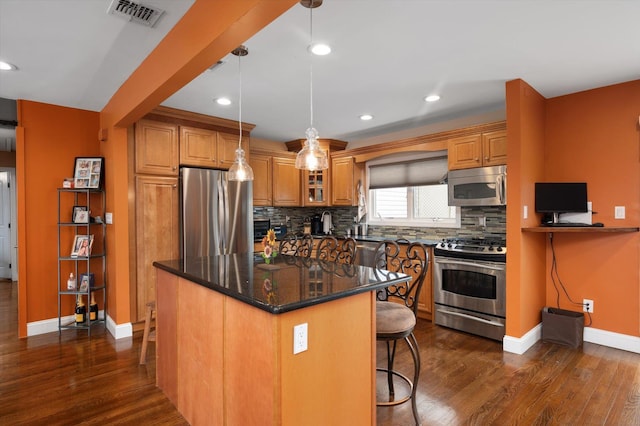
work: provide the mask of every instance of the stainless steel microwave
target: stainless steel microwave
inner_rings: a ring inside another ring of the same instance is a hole
[[[457,170],[450,171],[448,174],[448,201],[450,206],[501,206],[506,205],[506,165],[498,166],[485,167]]]

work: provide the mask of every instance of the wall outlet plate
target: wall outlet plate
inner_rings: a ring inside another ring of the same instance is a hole
[[[295,325],[293,329],[293,354],[297,354],[306,351],[308,348],[308,323],[302,323],[304,324]]]

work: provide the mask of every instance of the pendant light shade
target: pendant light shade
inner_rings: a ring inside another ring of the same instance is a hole
[[[242,127],[242,86],[241,63],[241,57],[248,55],[248,49],[242,45],[232,51],[232,54],[238,57],[239,83],[239,98],[238,103],[239,107],[239,136],[238,147],[235,152],[235,158],[233,163],[228,172],[228,179],[231,181],[254,181],[254,174],[252,169],[246,159],[244,150],[242,148],[242,136],[243,132]]]
[[[302,170],[315,171],[328,169],[328,157],[326,152],[320,148],[318,141],[318,132],[313,126],[313,68],[311,59],[310,66],[310,127],[305,131],[306,139],[303,147],[297,154],[295,163],[295,167]],[[300,3],[305,7],[309,8],[310,12],[310,46],[313,46],[313,20],[312,13],[313,9],[321,5],[323,0],[302,0]]]

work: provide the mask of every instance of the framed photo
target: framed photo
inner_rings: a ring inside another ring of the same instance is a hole
[[[73,209],[72,218],[72,222],[75,223],[89,223],[89,213],[86,206],[74,206]]]
[[[71,252],[71,257],[86,257],[90,256],[91,252],[91,248],[93,243],[94,236],[92,235],[77,235],[75,236]]]
[[[101,188],[104,174],[104,159],[101,157],[76,157],[74,171],[74,187],[82,189],[84,188],[97,189]]]

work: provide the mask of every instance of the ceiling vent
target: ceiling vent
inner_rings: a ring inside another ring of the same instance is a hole
[[[112,0],[107,13],[123,17],[130,21],[150,27],[153,27],[157,21],[164,12],[164,10],[143,5],[143,4],[127,0]]]

